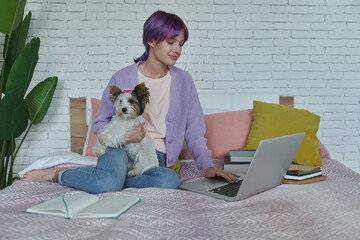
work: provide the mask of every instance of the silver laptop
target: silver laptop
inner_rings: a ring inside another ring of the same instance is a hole
[[[185,184],[180,185],[180,189],[192,191],[229,201],[241,200],[247,198],[275,187],[281,184],[284,177],[304,137],[305,133],[296,134],[262,140],[259,144],[251,163],[245,175],[241,175],[238,183],[232,184],[221,178],[205,178],[201,180]]]

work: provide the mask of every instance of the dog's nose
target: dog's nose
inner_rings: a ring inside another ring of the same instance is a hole
[[[125,113],[127,112],[127,108],[122,108],[122,112]]]

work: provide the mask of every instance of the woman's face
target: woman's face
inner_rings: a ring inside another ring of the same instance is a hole
[[[184,33],[182,30],[181,33],[177,36],[173,38],[167,39],[161,42],[157,43],[154,41],[149,42],[149,44],[152,49],[154,60],[166,65],[175,65],[181,54],[183,43],[184,45]]]

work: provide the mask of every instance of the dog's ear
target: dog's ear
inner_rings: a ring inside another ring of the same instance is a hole
[[[144,82],[139,84],[134,88],[134,91],[138,96],[143,106],[145,107],[146,104],[149,103],[149,98],[150,94],[149,90],[146,86]]]
[[[116,99],[122,92],[122,90],[116,86],[112,85],[109,86],[110,90],[110,94],[111,94],[110,98],[113,103],[114,103]]]

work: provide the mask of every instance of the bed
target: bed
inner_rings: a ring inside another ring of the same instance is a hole
[[[123,189],[122,191],[99,194],[99,196],[136,196],[142,201],[117,219],[93,219],[69,220],[58,217],[24,213],[24,209],[63,194],[77,194],[79,191],[54,183],[42,183],[15,181],[11,186],[0,191],[0,213],[1,239],[360,239],[360,175],[330,157],[325,147],[320,143],[319,153],[323,164],[322,171],[327,177],[326,181],[303,185],[283,184],[275,188],[241,201],[229,202],[182,190],[149,188],[139,189]],[[91,132],[86,123],[89,122],[94,111],[90,107],[95,96],[90,95],[85,98],[70,98],[71,117],[71,152],[60,152],[41,158],[22,172],[37,168],[77,167],[96,164],[96,159],[85,152]],[[271,102],[289,106],[293,105],[294,97],[280,97],[273,93],[200,93],[200,99],[207,116],[217,116],[223,111],[231,111],[251,108],[253,100]],[[184,146],[179,176],[181,184],[203,178],[204,173],[196,169],[195,163],[186,152],[186,146]],[[213,158],[214,163],[220,168],[223,164],[222,159]],[[208,117],[207,124],[214,120]]]

